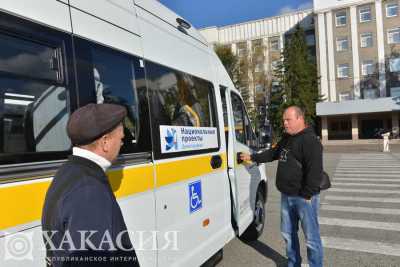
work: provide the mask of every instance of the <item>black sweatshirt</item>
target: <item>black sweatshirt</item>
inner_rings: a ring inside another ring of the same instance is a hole
[[[320,187],[323,169],[322,156],[322,146],[319,140],[311,128],[307,128],[302,131],[294,135],[285,135],[278,143],[275,147],[269,150],[251,155],[251,159],[257,163],[268,162],[279,160],[276,179],[276,185],[279,191],[290,196],[300,196],[308,199],[320,192]]]

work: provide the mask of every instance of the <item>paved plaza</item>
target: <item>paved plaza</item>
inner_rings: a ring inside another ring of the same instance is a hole
[[[391,153],[380,152],[381,146],[375,145],[363,146],[346,146],[340,147],[326,146],[324,151],[324,169],[329,173],[332,180],[332,188],[321,194],[320,222],[325,254],[325,266],[400,266],[400,146],[391,146]],[[246,244],[236,239],[226,246],[224,250],[224,259],[218,266],[286,266],[286,260],[283,241],[280,234],[280,195],[274,186],[275,181],[276,163],[268,163],[267,171],[269,179],[269,192],[267,208],[267,223],[263,235],[260,240],[252,244]],[[303,262],[306,262],[306,252],[304,239],[302,236],[301,241]]]

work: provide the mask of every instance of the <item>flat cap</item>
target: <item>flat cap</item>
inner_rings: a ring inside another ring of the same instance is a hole
[[[91,103],[76,110],[70,117],[67,124],[67,133],[73,145],[86,145],[91,143],[112,130],[123,120],[127,113],[126,109],[124,106],[113,104],[93,104]]]

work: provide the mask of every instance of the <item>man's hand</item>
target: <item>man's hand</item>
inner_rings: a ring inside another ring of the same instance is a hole
[[[251,161],[251,156],[249,154],[245,153],[241,153],[240,155],[240,159],[243,161]]]

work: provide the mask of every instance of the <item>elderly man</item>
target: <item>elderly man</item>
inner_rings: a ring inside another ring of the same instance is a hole
[[[136,255],[129,237],[121,211],[112,190],[105,172],[117,157],[124,137],[122,122],[126,115],[126,109],[122,106],[111,104],[89,104],[73,112],[67,124],[67,132],[73,145],[73,153],[57,172],[47,192],[43,210],[42,221],[43,235],[47,251],[46,262],[50,266],[139,266]]]
[[[323,169],[322,166],[322,146],[319,140],[311,128],[306,126],[302,109],[296,106],[291,106],[285,110],[283,117],[285,132],[283,137],[274,148],[263,152],[250,155],[242,153],[240,157],[245,161],[251,160],[258,163],[263,162],[270,162],[274,160],[279,160],[276,179],[276,186],[281,193],[281,231],[287,247],[288,267],[301,266],[300,246],[298,236],[298,223],[300,222],[306,239],[308,262],[311,267],[323,266],[323,250],[320,235],[318,219],[319,207],[319,195]]]

